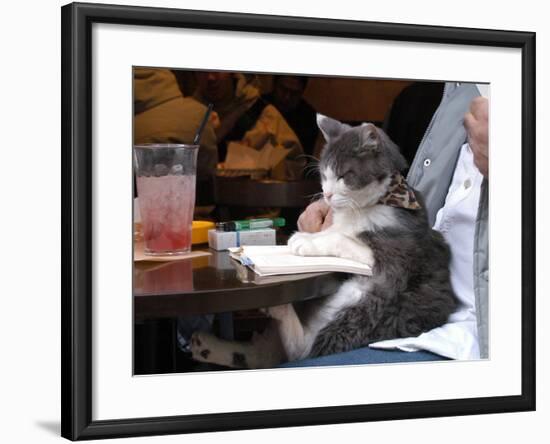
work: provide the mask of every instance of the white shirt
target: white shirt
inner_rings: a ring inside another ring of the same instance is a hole
[[[392,349],[396,348],[405,351],[427,350],[452,359],[479,359],[473,278],[473,246],[475,234],[475,222],[477,215],[480,191],[483,177],[473,162],[473,154],[468,144],[464,144],[461,149],[451,184],[444,205],[439,211],[433,228],[441,232],[452,250],[450,267],[451,283],[459,302],[458,310],[450,316],[447,324],[412,338],[403,338],[378,342],[370,345],[374,348]]]

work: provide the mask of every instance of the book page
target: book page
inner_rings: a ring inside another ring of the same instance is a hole
[[[330,256],[300,256],[292,254],[288,246],[242,246],[244,247],[230,249],[231,255],[245,265],[249,266],[257,273],[261,275],[276,274],[291,274],[308,272],[329,271],[347,272],[368,275],[372,274],[371,268],[367,265],[353,260]]]

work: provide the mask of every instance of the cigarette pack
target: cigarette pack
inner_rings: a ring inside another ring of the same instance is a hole
[[[276,245],[276,230],[269,228],[264,229],[235,231],[218,231],[214,229],[208,231],[208,240],[210,248],[219,251],[234,247],[239,247],[245,245]]]

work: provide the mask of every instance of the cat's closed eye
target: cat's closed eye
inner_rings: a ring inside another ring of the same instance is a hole
[[[355,178],[355,172],[351,170],[348,170],[348,171],[344,173],[338,177],[338,180],[342,179],[343,180],[347,179],[349,180]]]

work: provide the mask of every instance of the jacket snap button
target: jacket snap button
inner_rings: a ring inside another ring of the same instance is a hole
[[[425,167],[427,167],[431,164],[431,160],[429,159],[425,159],[424,164]]]

